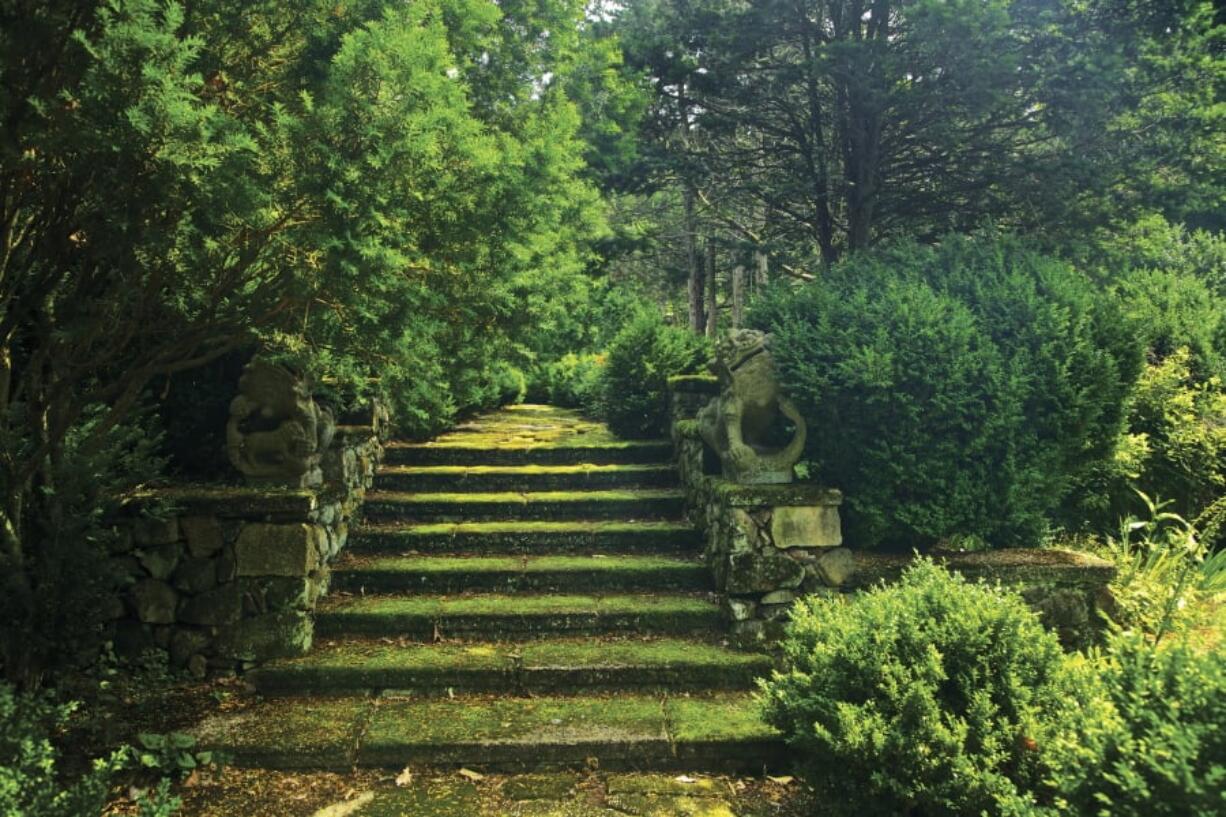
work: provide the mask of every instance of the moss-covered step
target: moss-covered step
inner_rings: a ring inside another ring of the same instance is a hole
[[[351,532],[348,548],[355,552],[409,552],[432,553],[476,552],[486,554],[561,552],[613,553],[697,551],[702,548],[702,535],[688,523],[664,520],[616,521],[565,520],[561,521],[501,521],[420,524],[390,523],[364,525]]]
[[[654,555],[635,555],[463,556],[363,556],[350,554],[332,573],[332,588],[357,592],[406,591],[432,593],[455,593],[481,590],[505,592],[561,590],[575,592],[622,590],[711,590],[710,573],[706,566],[696,560]]]
[[[764,654],[731,649],[705,640],[669,638],[615,638],[598,640],[569,638],[513,643],[390,644],[378,641],[342,641],[319,646],[308,656],[274,662],[247,675],[264,694],[351,693],[389,689],[409,690],[419,694],[443,694],[451,692],[499,692],[510,694],[663,688],[672,690],[749,689],[754,678],[768,675],[772,661]]]
[[[469,440],[451,439],[426,443],[392,442],[386,447],[385,460],[389,465],[494,465],[639,464],[668,462],[673,453],[671,444],[664,441],[612,441],[596,443],[578,442],[563,444],[544,442],[494,442],[475,435]]]
[[[777,733],[759,719],[749,693],[705,693],[684,697],[639,693],[501,698],[460,694],[452,697],[347,697],[250,699],[238,701],[233,709],[209,717],[189,731],[201,749],[225,753],[235,765],[280,769],[348,769],[351,765],[398,768],[412,763],[430,767],[465,767],[489,771],[589,767],[593,760],[603,769],[682,768],[694,771],[757,771],[778,768],[783,747]]]
[[[761,773],[780,767],[788,760],[779,732],[762,720],[759,703],[750,695],[740,692],[710,692],[712,693],[670,695],[665,703],[665,715],[678,764],[682,767]]]
[[[461,695],[453,699],[381,699],[358,749],[358,765],[397,768],[414,763],[432,766],[460,766],[490,771],[519,771],[589,767],[595,762],[601,769],[684,768],[696,771],[758,769],[776,764],[783,749],[776,734],[760,721],[750,722],[743,713],[753,705],[748,695],[713,698],[706,707],[676,708],[670,718],[668,701],[657,695],[623,695],[516,698],[475,698]],[[725,721],[723,727],[689,723],[687,719],[697,716]],[[690,751],[688,733],[697,736],[696,751]]]
[[[331,596],[320,604],[316,616],[316,634],[325,637],[351,635],[421,638],[475,636],[487,639],[507,637],[543,637],[565,634],[614,634],[619,633],[668,634],[718,631],[723,623],[718,606],[705,596],[671,594],[578,595],[482,594],[462,596]]]
[[[375,489],[389,491],[539,491],[621,489],[641,487],[673,487],[679,482],[676,470],[672,464],[613,464],[599,465],[586,463],[575,465],[528,465],[514,466],[480,465],[389,466],[382,468],[375,478]]]
[[[373,492],[367,495],[364,507],[365,518],[373,520],[451,521],[491,519],[544,520],[607,518],[638,519],[681,518],[684,496],[680,491],[664,489],[635,489],[619,491],[585,491],[469,493],[425,493]]]
[[[375,707],[374,699],[367,697],[346,697],[342,698],[296,698],[289,702],[248,702],[237,709],[209,716],[187,732],[195,738],[200,749],[223,751],[235,765],[281,769],[319,769],[348,770],[354,765],[359,737],[367,725]]]

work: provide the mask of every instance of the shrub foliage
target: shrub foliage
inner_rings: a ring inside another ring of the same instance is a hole
[[[602,403],[608,424],[615,433],[629,437],[658,437],[667,435],[669,417],[667,379],[674,375],[695,373],[705,365],[711,356],[707,340],[685,329],[668,325],[655,312],[644,312],[633,319],[616,335],[609,348],[601,378]]]
[[[1033,544],[1083,473],[1110,457],[1122,426],[1124,400],[1140,369],[1140,351],[1115,303],[1067,265],[1034,252],[1014,240],[983,236],[947,239],[933,249],[902,244],[884,252],[854,256],[818,282],[795,289],[777,289],[754,307],[751,322],[775,334],[775,355],[783,385],[801,407],[810,425],[810,455],[820,479],[846,491],[848,539],[863,547],[885,543],[919,547],[953,535],[976,537],[995,545]]]
[[[783,643],[787,669],[761,685],[766,716],[802,754],[803,770],[833,815],[950,815],[1021,814],[1046,774],[1044,749],[1062,724],[1077,719],[1076,698],[1070,695],[1060,646],[1019,597],[988,586],[972,584],[924,560],[907,571],[898,585],[866,592],[850,603],[814,596],[797,603]]]

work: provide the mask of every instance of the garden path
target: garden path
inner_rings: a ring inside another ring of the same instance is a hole
[[[728,647],[700,551],[700,536],[683,518],[681,494],[665,442],[621,440],[571,410],[524,404],[480,417],[429,443],[394,442],[364,506],[365,524],[351,535],[350,550],[334,568],[331,595],[318,607],[316,647],[305,657],[274,663],[250,674],[258,694],[207,720],[195,730],[203,745],[223,749],[239,764],[271,769],[345,769],[370,766],[519,771],[566,768],[761,772],[782,750],[778,738],[757,716],[748,690],[770,668],[767,656]]]

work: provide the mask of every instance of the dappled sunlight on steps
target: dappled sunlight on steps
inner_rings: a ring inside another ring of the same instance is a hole
[[[723,622],[700,557],[701,538],[686,521],[667,442],[620,440],[574,412],[543,406],[516,406],[473,420],[430,443],[394,443],[365,506],[366,524],[351,535],[350,550],[335,567],[331,594],[317,609],[315,649],[304,657],[274,662],[249,676],[266,699],[252,699],[198,727],[202,743],[228,750],[238,763],[273,768],[338,768],[416,765],[504,770],[567,767],[760,771],[781,757],[778,736],[758,718],[750,693],[754,679],[770,672],[770,658],[723,644]]]

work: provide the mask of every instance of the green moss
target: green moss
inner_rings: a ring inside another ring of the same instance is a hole
[[[778,739],[779,733],[762,720],[759,707],[751,695],[743,693],[719,693],[710,695],[687,697],[670,697],[666,703],[665,710],[671,737],[676,743],[757,741]]]
[[[559,555],[551,556],[527,557],[524,566],[525,572],[628,572],[648,574],[655,572],[690,572],[697,568],[705,571],[705,568],[693,561],[659,556],[620,556],[604,557]]]
[[[415,817],[471,817],[482,813],[482,799],[478,787],[472,782],[453,777],[449,778],[434,778],[424,781],[411,783],[404,788],[387,789],[376,792],[373,801],[356,812],[357,817],[404,817],[409,814]]]
[[[689,419],[679,420],[674,423],[674,428],[678,436],[688,439],[697,439],[701,438],[701,425],[697,420]]]
[[[565,491],[546,491],[525,493],[515,492],[444,492],[432,493],[384,492],[368,495],[368,501],[374,503],[412,504],[416,503],[472,505],[483,504],[545,504],[617,502],[670,499],[684,499],[684,494],[677,490],[644,488],[629,490]]]
[[[422,575],[464,573],[516,573],[525,570],[525,557],[509,556],[479,556],[465,555],[443,556],[366,556],[354,555],[337,568],[338,574],[354,572],[396,574],[418,574]]]
[[[392,475],[416,476],[420,475],[463,476],[503,475],[510,476],[569,475],[579,476],[589,474],[619,474],[636,475],[673,471],[670,464],[603,464],[581,463],[577,464],[481,465],[449,465],[393,466],[384,469],[381,473]]]
[[[373,701],[366,698],[334,698],[322,699],[296,698],[252,703],[239,710],[210,716],[191,731],[201,748],[226,752],[238,765],[255,765],[272,768],[347,768],[352,764],[357,739],[374,706]]]
[[[606,782],[606,790],[613,795],[626,794],[715,796],[727,791],[726,782],[715,778],[691,778],[687,781],[678,780],[675,776],[660,774],[616,774],[609,776]]]
[[[706,374],[693,374],[689,375],[677,375],[667,378],[667,384],[672,391],[693,391],[703,393],[717,393],[719,389],[719,381],[717,376]]]
[[[668,751],[662,703],[658,696],[621,696],[609,697],[476,698],[461,696],[451,699],[386,699],[381,701],[359,750],[359,763],[400,762],[427,755],[446,756],[455,762],[546,761],[562,756],[574,756],[575,743],[612,748],[628,744],[655,745],[657,751]]]
[[[740,666],[769,667],[769,659],[761,654],[737,651],[704,642],[680,639],[661,639],[650,641],[631,640],[579,641],[546,641],[523,644],[517,648],[525,666],[602,666],[635,665],[668,666],[685,665]]]
[[[709,483],[713,492],[723,502],[734,507],[760,506],[839,505],[843,498],[839,491],[808,483],[799,483],[764,485],[748,485],[736,483],[721,479],[712,479]]]

